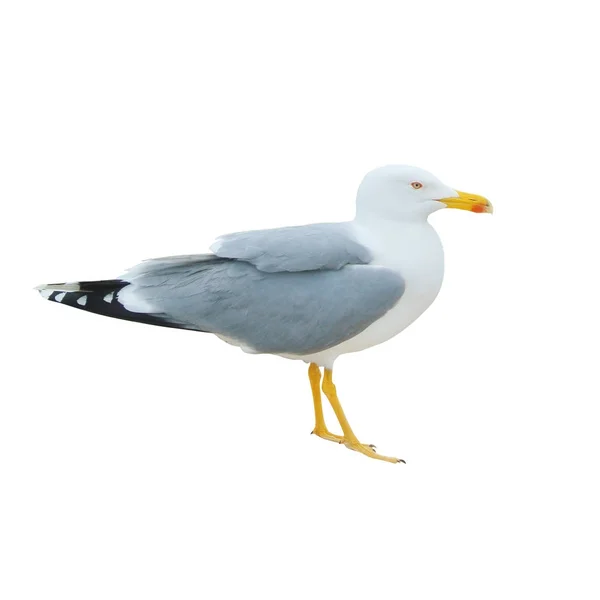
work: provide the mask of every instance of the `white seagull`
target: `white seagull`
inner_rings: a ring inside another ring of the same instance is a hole
[[[208,254],[167,257],[142,262],[117,279],[41,285],[37,288],[46,299],[91,312],[126,320],[211,333],[249,353],[267,353],[307,362],[315,413],[314,434],[375,459],[391,462],[405,461],[378,454],[374,446],[361,443],[350,426],[339,401],[331,373],[337,357],[378,345],[401,332],[430,306],[440,290],[444,269],[443,249],[437,233],[428,222],[429,214],[447,207],[491,214],[493,205],[483,197],[454,190],[423,169],[393,164],[369,172],[360,184],[356,200],[356,216],[351,222],[316,224],[228,234],[217,239]],[[342,435],[331,434],[325,423],[322,406],[321,387],[341,425]]]

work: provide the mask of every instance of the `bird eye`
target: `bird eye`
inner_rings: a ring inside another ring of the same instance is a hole
[[[423,184],[417,181],[410,183],[410,185],[415,189],[421,189],[423,186]]]

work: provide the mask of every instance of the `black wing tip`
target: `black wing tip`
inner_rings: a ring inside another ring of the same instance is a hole
[[[36,288],[44,298],[50,301],[104,316],[135,322],[173,328],[185,328],[181,324],[172,322],[165,316],[158,314],[131,312],[118,300],[118,292],[130,283],[122,280],[102,280],[100,281],[86,281],[78,282],[79,289],[73,291],[65,290],[66,284],[59,285],[55,284],[58,289],[52,289],[52,285],[40,286]]]

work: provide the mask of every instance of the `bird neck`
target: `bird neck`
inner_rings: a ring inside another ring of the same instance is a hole
[[[351,223],[358,241],[368,247],[373,255],[373,263],[388,266],[410,268],[418,265],[422,267],[430,261],[443,261],[443,252],[440,239],[434,229],[425,218],[419,219],[402,219],[396,220],[382,219],[371,216],[365,218],[358,215]]]

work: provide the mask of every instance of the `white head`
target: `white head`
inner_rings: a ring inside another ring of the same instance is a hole
[[[476,212],[492,212],[492,205],[483,197],[458,191],[449,187],[425,170],[415,167],[403,165],[390,165],[370,171],[364,178],[359,187],[356,202],[358,219],[411,220],[426,220],[429,215],[440,209],[448,207],[459,208]]]

